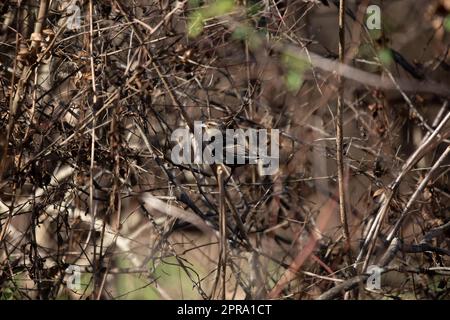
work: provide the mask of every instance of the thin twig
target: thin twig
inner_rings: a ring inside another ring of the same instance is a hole
[[[220,260],[219,264],[221,268],[222,286],[222,300],[226,300],[226,278],[227,256],[227,230],[226,207],[225,193],[224,178],[224,171],[221,165],[217,165],[217,178],[219,189],[219,219],[220,249],[219,247],[220,255]]]
[[[345,191],[344,171],[343,130],[344,97],[345,89],[344,79],[338,74],[339,89],[337,106],[336,123],[336,147],[338,176],[339,194],[339,209],[341,226],[343,230],[343,239],[348,250],[351,251],[350,242],[350,236],[347,217],[346,214]],[[339,60],[343,65],[345,61],[345,12],[346,2],[345,0],[341,0],[339,8]]]

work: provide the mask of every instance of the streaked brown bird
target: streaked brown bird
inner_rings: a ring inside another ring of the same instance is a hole
[[[232,163],[225,162],[225,166],[226,165],[234,170],[238,167],[244,166],[250,164],[254,164],[258,160],[258,156],[251,156],[249,150],[249,140],[245,138],[245,145],[240,145],[235,139],[232,144],[228,144],[227,138],[225,134],[227,129],[234,129],[222,122],[207,120],[204,125],[204,129],[208,134],[214,135],[213,130],[218,130],[222,133],[223,137],[223,157],[224,161],[231,158],[232,159]],[[239,157],[241,161],[244,160],[244,164],[239,162]]]

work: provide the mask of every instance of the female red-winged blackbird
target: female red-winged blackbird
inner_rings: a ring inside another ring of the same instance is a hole
[[[222,133],[223,137],[223,159],[226,165],[233,169],[250,164],[255,164],[258,160],[257,155],[250,155],[249,148],[249,138],[244,138],[244,141],[240,140],[240,141],[233,140],[233,141],[230,145],[226,135],[226,130],[231,128],[222,123],[210,120],[205,122],[203,126],[206,133],[212,136],[214,135],[213,130],[218,130]],[[244,142],[243,145],[238,142]],[[231,162],[227,162],[227,160],[231,160]],[[238,138],[236,136],[231,138]]]

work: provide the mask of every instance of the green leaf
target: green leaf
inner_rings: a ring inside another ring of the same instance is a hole
[[[383,33],[381,29],[374,29],[372,30],[368,30],[369,34],[373,41],[374,40],[378,40],[382,37]]]
[[[234,0],[217,0],[208,7],[205,11],[205,15],[208,19],[209,18],[220,16],[226,14],[230,12],[234,9]]]
[[[303,82],[303,77],[301,73],[300,72],[296,72],[292,70],[289,70],[286,76],[286,85],[288,90],[292,92],[295,92],[299,90]]]
[[[204,18],[203,14],[199,11],[195,11],[189,18],[188,21],[188,36],[191,37],[195,37],[199,35],[203,30]]]
[[[294,70],[302,72],[310,68],[310,63],[302,57],[288,53],[284,53],[282,59],[283,62],[285,66],[289,69],[294,69]]]
[[[390,65],[393,61],[393,58],[391,50],[386,48],[378,51],[378,57],[381,63],[385,65],[386,66]]]
[[[231,12],[235,8],[234,0],[219,0],[215,1],[207,7],[197,9],[189,16],[188,21],[188,37],[196,37],[203,31],[204,25],[204,20],[224,15]],[[196,5],[199,3],[192,0],[191,4]]]
[[[444,27],[447,32],[450,32],[450,13],[449,16],[448,14],[444,20]]]
[[[310,63],[302,57],[288,52],[284,52],[282,58],[282,62],[287,70],[285,78],[285,83],[288,90],[292,92],[295,92],[299,90],[303,83],[303,75],[306,70],[310,68]]]
[[[248,26],[240,25],[238,26],[237,26],[233,33],[232,37],[235,39],[242,40],[248,39],[249,36],[251,32],[251,30]]]
[[[12,290],[10,289],[12,288],[5,288],[2,293],[0,297],[0,300],[13,300],[14,296],[14,294]]]

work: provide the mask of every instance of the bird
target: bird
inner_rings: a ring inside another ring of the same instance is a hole
[[[326,5],[324,6],[329,6],[328,0],[320,0],[322,4]]]
[[[227,137],[227,135],[233,132],[233,131],[227,129],[237,130],[220,121],[209,120],[204,122],[203,127],[206,134],[209,137],[215,136],[219,131],[222,136],[222,153],[224,164],[229,167],[234,171],[234,169],[250,164],[255,164],[258,159],[257,155],[250,155],[250,144],[251,142],[249,136],[240,137],[239,134],[246,131],[234,131],[233,137]]]
[[[231,169],[231,176],[237,168],[249,165],[257,165],[258,174],[262,176],[273,175],[278,170],[279,160],[279,130],[274,128],[248,128],[244,129],[239,127],[236,128],[232,126],[233,120],[225,123],[221,122],[207,121],[204,127],[208,136],[207,139],[213,136],[216,140],[219,136],[222,140],[221,147],[221,163]],[[214,153],[213,157],[217,159],[215,148],[220,146],[213,141],[214,149]]]

